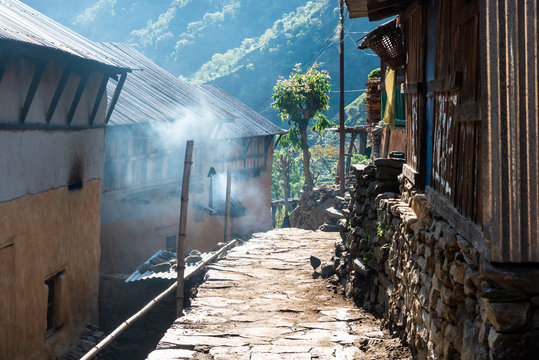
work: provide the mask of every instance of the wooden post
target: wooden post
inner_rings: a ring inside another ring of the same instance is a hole
[[[349,176],[353,153],[353,151],[355,147],[355,140],[357,136],[357,133],[351,133],[351,138],[348,152],[347,156],[346,169],[345,174],[347,178]]]
[[[280,156],[282,170],[283,172],[283,182],[284,186],[283,191],[284,199],[285,213],[285,217],[289,215],[289,207],[288,200],[289,196],[288,179],[288,168],[290,157],[290,152],[289,154],[288,152],[283,155]]]
[[[360,132],[359,145],[359,153],[363,155],[365,155],[367,142],[367,132],[362,132],[361,134]]]
[[[344,168],[345,134],[345,117],[344,94],[344,0],[339,0],[340,14],[340,115],[339,126],[341,130],[340,132],[339,161],[338,172],[339,170],[339,183],[340,195],[344,197],[345,187],[344,172]]]
[[[231,228],[230,219],[230,209],[231,187],[231,170],[229,167],[227,170],[226,197],[225,217],[224,230],[224,242],[226,243],[231,240],[230,239],[230,232]]]
[[[383,152],[380,157],[387,158],[389,157],[391,131],[388,125],[385,127],[384,138],[384,143]]]
[[[180,317],[183,311],[184,293],[184,282],[185,260],[185,244],[186,236],[187,214],[189,187],[193,150],[193,140],[188,140],[186,143],[186,148],[183,174],[181,200],[181,205],[178,234],[177,239],[177,278],[176,301],[176,316]]]

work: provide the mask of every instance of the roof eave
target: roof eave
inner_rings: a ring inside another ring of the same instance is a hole
[[[69,65],[74,68],[89,70],[100,70],[110,75],[113,75],[131,72],[132,68],[112,65],[100,62],[96,60],[83,58],[73,54],[59,50],[21,41],[10,39],[0,39],[0,48],[6,50],[15,52],[30,59],[34,59],[39,62],[48,61],[56,62]]]
[[[394,0],[390,1],[384,0],[345,0],[348,8],[350,18],[355,18],[368,17],[370,21],[378,21],[399,14],[408,7],[412,0]]]

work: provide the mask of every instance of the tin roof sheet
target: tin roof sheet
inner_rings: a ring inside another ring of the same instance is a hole
[[[184,114],[204,115],[212,118],[221,126],[212,128],[208,133],[208,138],[228,138],[258,136],[278,134],[284,131],[224,91],[214,86],[201,86],[193,85],[179,79],[156,64],[133,47],[126,43],[101,43],[105,52],[125,65],[140,70],[135,70],[127,77],[117,104],[108,125],[125,125],[142,124],[156,121],[173,122],[178,120]],[[110,97],[113,92],[115,85],[110,81],[108,91]]]
[[[36,50],[44,51],[48,57],[60,60],[68,58],[72,61],[108,67],[120,70],[129,70],[129,66],[126,66],[102,53],[99,44],[91,41],[17,0],[0,0],[0,46],[8,46],[21,49],[28,49],[31,54],[36,54]]]
[[[154,279],[169,280],[173,280],[177,278],[177,274],[175,265],[166,271],[158,271],[148,270],[142,273],[138,270],[135,270],[125,281],[126,283]],[[204,261],[208,258],[212,256],[213,253],[203,253],[200,255],[202,258],[202,260],[198,262],[186,264],[184,276],[188,276],[192,272],[193,272],[197,265]],[[176,257],[176,253],[166,250],[159,250],[151,256],[144,264],[150,264],[151,260],[160,256],[172,254]]]
[[[239,100],[215,85],[200,85],[201,89],[216,99],[229,111],[233,113],[235,117],[233,122],[223,124],[222,129],[223,137],[228,138],[236,138],[256,136],[283,134],[287,132],[280,128],[255,111]]]

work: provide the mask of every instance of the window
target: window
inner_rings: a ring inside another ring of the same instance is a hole
[[[211,167],[208,173],[207,177],[211,178],[210,179],[209,192],[209,201],[208,206],[213,212],[214,206],[214,186],[215,188],[214,182],[214,178],[216,174],[215,168]]]
[[[62,320],[60,315],[60,311],[61,289],[64,275],[64,271],[61,271],[50,277],[44,282],[47,292],[47,298],[46,331],[45,336],[48,337],[57,330],[61,328],[62,324]]]

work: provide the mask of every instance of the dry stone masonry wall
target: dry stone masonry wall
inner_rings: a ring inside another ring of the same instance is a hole
[[[321,185],[323,186],[313,188],[313,190],[309,191],[302,190],[300,196],[298,205],[290,214],[290,225],[292,227],[310,230],[334,231],[338,230],[337,222],[345,217],[343,211],[350,198],[339,197],[339,188],[335,185]]]
[[[338,223],[342,241],[336,244],[334,266],[346,296],[354,298],[357,303],[384,317],[386,326],[408,343],[419,359],[536,359],[539,353],[539,270],[530,266],[526,268],[499,268],[484,260],[471,244],[434,211],[425,195],[417,193],[411,183],[400,174],[403,162],[391,159],[378,159],[372,166],[353,166],[357,184],[350,190],[347,217]]]

